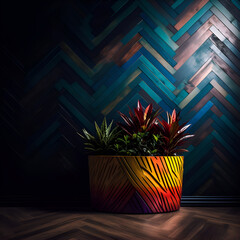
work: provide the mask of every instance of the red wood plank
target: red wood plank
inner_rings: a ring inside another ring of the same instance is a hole
[[[177,42],[176,42],[178,46],[181,46],[186,40],[190,38],[191,35],[187,32],[185,33],[179,38]]]
[[[195,0],[197,1],[193,1],[176,19],[177,23],[176,22],[175,28],[178,30],[184,26],[205,4],[210,0]]]
[[[130,59],[135,53],[141,49],[142,45],[138,42],[136,42],[128,51],[118,62],[117,64],[121,66],[122,65]]]
[[[122,46],[121,47],[118,51],[114,53],[114,60],[116,64],[120,66],[126,62],[129,58],[134,55],[134,53],[140,49],[142,45],[138,42],[141,37],[142,37],[138,32],[126,45]]]
[[[188,82],[189,83],[185,86],[185,90],[189,93],[194,90],[197,85],[203,80],[204,80],[207,75],[212,71],[213,63],[211,62],[212,60],[211,55],[210,55],[208,60],[199,70]]]
[[[206,22],[189,38],[176,50],[176,56],[175,54],[174,59],[177,63],[177,64],[174,68],[177,70],[181,67],[196,50],[212,35],[212,32],[208,29],[212,26],[211,19],[211,18]]]

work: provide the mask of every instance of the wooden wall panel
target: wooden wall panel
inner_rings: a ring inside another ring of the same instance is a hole
[[[78,141],[75,131],[84,127],[93,131],[93,120],[101,121],[103,117],[119,119],[117,111],[127,112],[127,105],[133,108],[139,98],[145,107],[151,101],[155,108],[161,108],[167,111],[177,110],[182,112],[183,120],[189,120],[192,125],[190,131],[196,134],[189,147],[189,153],[185,154],[185,165],[183,195],[213,195],[220,196],[239,195],[239,168],[240,106],[239,102],[240,86],[240,40],[239,5],[237,1],[225,0],[168,1],[146,0],[117,1],[60,1],[52,2],[37,12],[34,24],[34,33],[27,32],[31,37],[29,41],[22,45],[22,52],[15,49],[8,40],[7,29],[1,45],[1,55],[5,61],[2,95],[1,120],[2,145],[7,153],[12,151],[8,158],[16,159],[11,163],[3,165],[26,176],[49,180],[53,175],[57,179],[65,179],[71,174],[72,184],[76,179],[80,182],[84,181],[87,169],[86,157],[82,157],[82,146]],[[15,41],[24,42],[19,35]],[[5,173],[5,181],[11,178]],[[18,174],[19,179],[26,179],[22,175]]]

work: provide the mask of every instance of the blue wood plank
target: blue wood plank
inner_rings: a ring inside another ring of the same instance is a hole
[[[157,24],[153,22],[151,18],[144,12],[141,12],[140,16],[141,16],[146,23],[153,29],[155,29],[157,26]]]
[[[191,26],[187,32],[191,35],[192,35],[207,21],[213,14],[209,9],[196,23]]]
[[[142,55],[141,51],[140,50],[134,54],[130,59],[121,66],[122,70],[123,71],[127,69],[139,59]]]
[[[193,125],[202,118],[202,117],[213,105],[214,104],[210,101],[208,101],[198,112],[189,122],[189,124]]]

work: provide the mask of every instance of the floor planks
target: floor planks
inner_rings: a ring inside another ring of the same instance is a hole
[[[110,239],[127,240],[135,239],[168,240],[176,239],[177,240],[189,240],[187,239],[200,240],[235,240],[240,239],[240,208],[230,208],[217,207],[213,208],[207,207],[182,207],[180,211],[162,214],[130,215],[132,214],[114,214],[90,212],[80,212],[76,210],[71,211],[30,208],[24,208],[2,207],[0,210],[0,239],[4,240],[93,240],[102,239],[106,240]]]

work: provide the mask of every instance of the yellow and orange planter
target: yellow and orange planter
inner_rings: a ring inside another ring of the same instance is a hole
[[[183,164],[184,160],[183,156],[89,156],[89,170],[90,184],[91,200],[93,208],[100,211],[126,213],[154,213],[174,211],[179,209],[182,192],[183,168]]]

